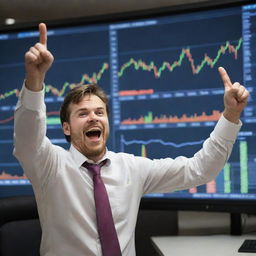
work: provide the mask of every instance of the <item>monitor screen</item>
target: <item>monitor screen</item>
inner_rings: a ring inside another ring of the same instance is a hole
[[[59,109],[67,92],[77,84],[97,83],[105,90],[110,99],[111,113],[110,117],[111,131],[107,149],[117,152],[121,151],[150,158],[176,157],[181,155],[190,157],[201,148],[204,141],[212,131],[223,110],[223,97],[224,89],[217,70],[219,66],[225,67],[233,81],[238,81],[245,85],[251,94],[248,104],[241,117],[243,125],[230,157],[227,163],[216,179],[204,185],[183,191],[172,191],[166,194],[152,194],[145,196],[145,202],[157,207],[157,203],[168,200],[174,208],[176,202],[186,208],[184,202],[189,202],[188,208],[198,202],[230,202],[250,202],[256,204],[256,124],[255,89],[256,73],[255,69],[256,53],[255,47],[256,5],[247,3],[228,6],[188,9],[134,18],[103,21],[88,24],[82,22],[71,24],[67,22],[49,26],[48,35],[48,47],[55,57],[54,63],[45,80],[45,99],[47,107],[47,135],[54,144],[69,148],[62,131],[59,116]],[[25,77],[24,53],[37,42],[39,34],[36,29],[23,29],[15,31],[1,31],[0,36],[0,192],[1,197],[32,194],[32,188],[21,167],[13,155],[13,114],[18,95]]]

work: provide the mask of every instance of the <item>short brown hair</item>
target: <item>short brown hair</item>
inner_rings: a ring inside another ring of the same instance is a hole
[[[60,110],[60,118],[62,126],[64,122],[69,122],[70,116],[70,109],[69,107],[72,103],[77,104],[82,101],[82,100],[86,95],[90,95],[92,94],[97,96],[105,103],[106,107],[107,114],[109,115],[109,111],[108,98],[106,94],[100,86],[96,84],[89,84],[85,85],[77,86],[69,91],[65,98]],[[70,142],[71,140],[70,136],[66,135],[65,136],[67,141]]]

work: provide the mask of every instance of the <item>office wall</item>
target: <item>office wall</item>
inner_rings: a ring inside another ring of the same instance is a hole
[[[150,237],[155,236],[169,236],[178,234],[178,224],[177,213],[176,211],[156,210],[140,210],[138,216],[137,225],[135,235],[136,250],[137,256],[154,256],[158,255],[151,242]]]
[[[186,4],[203,3],[213,3],[217,1],[225,3],[228,2],[238,2],[239,0],[163,0],[131,0],[127,1],[111,0],[75,0],[71,1],[67,0],[46,0],[42,1],[38,0],[26,0],[22,1],[10,0],[0,0],[0,27],[5,24],[5,18],[15,18],[18,23],[29,22],[36,22],[60,19],[68,19],[73,18],[108,14],[113,13],[120,13],[134,11],[139,11],[149,9],[159,8],[169,6],[174,7]]]
[[[186,211],[179,211],[178,214],[178,235],[203,235],[224,234],[230,234],[230,213],[208,212]],[[256,215],[251,215],[243,214],[241,215],[242,223],[242,234],[248,234],[256,231]]]

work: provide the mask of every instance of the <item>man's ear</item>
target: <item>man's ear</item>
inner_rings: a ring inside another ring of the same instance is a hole
[[[70,124],[67,122],[63,122],[63,131],[65,135],[70,136]]]

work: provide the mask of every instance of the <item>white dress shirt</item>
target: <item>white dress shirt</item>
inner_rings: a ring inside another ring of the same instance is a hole
[[[97,230],[92,178],[87,169],[81,166],[87,158],[72,146],[67,150],[52,144],[46,136],[46,108],[44,102],[44,92],[31,92],[23,86],[15,112],[14,154],[21,164],[27,177],[31,181],[36,198],[42,230],[41,255],[46,256],[84,256],[101,255],[101,247]],[[191,188],[211,181],[223,167],[229,156],[241,124],[237,125],[229,122],[222,116],[208,139],[204,143],[203,148],[191,158],[182,157],[153,160],[124,153],[115,153],[107,150],[105,157],[109,159],[108,163],[102,167],[101,174],[108,193],[114,221],[118,236],[123,256],[135,256],[134,234],[138,211],[141,198],[145,193],[168,192],[175,190]]]

